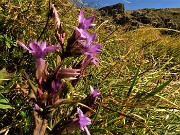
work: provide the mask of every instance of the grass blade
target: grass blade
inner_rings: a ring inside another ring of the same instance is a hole
[[[132,83],[129,89],[126,97],[129,97],[133,88],[134,87],[139,73],[140,69],[140,66],[137,70],[132,82]]]
[[[142,99],[140,100],[141,102],[144,101],[149,98],[162,91],[171,81],[168,81],[164,83],[155,89],[153,90],[149,93]]]

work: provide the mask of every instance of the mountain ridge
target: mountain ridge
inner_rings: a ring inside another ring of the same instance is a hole
[[[131,26],[131,29],[135,29],[148,24],[149,26],[149,24],[155,27],[160,28],[169,28],[177,30],[180,30],[180,8],[162,8],[158,9],[152,8],[147,8],[135,10],[125,10],[124,4],[123,3],[119,3],[117,4],[104,7],[97,9],[99,10],[101,15],[104,16],[110,16],[116,24],[121,25],[127,25],[127,24]]]

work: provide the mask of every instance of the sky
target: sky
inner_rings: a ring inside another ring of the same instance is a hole
[[[133,10],[147,8],[180,8],[180,0],[78,0],[81,1],[88,3],[90,5],[92,5],[97,8],[111,5],[119,3],[121,3],[125,4],[125,10]]]

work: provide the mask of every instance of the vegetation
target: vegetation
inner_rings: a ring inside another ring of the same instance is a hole
[[[87,68],[79,82],[74,89],[73,97],[77,97],[80,99],[85,98],[89,90],[89,84],[100,90],[101,96],[97,100],[95,106],[95,112],[91,112],[92,124],[88,126],[90,133],[95,135],[104,134],[111,135],[126,134],[132,134],[139,135],[144,134],[151,135],[165,134],[167,135],[171,134],[175,135],[180,133],[180,93],[180,37],[179,35],[180,31],[167,28],[155,28],[149,25],[130,31],[126,31],[126,26],[119,26],[113,23],[110,17],[102,17],[98,11],[91,8],[82,8],[86,16],[96,15],[96,26],[90,31],[98,33],[97,42],[103,45],[103,50],[100,56],[100,65],[97,67],[93,65]],[[0,133],[7,134],[21,135],[26,134],[30,134],[34,131],[33,117],[32,113],[34,106],[33,100],[28,97],[31,88],[30,81],[35,82],[35,68],[34,57],[30,55],[19,46],[16,41],[20,39],[23,43],[27,44],[38,39],[42,41],[46,40],[50,44],[59,45],[55,35],[53,20],[49,18],[49,2],[38,0],[34,1],[26,0],[21,0],[17,1],[2,1],[0,4],[0,47],[1,51],[0,56]],[[67,37],[71,36],[73,32],[73,27],[78,25],[79,8],[75,8],[75,3],[64,0],[60,1],[50,1],[55,5],[57,10]],[[48,68],[49,73],[56,67],[58,62],[61,61],[59,57],[55,57],[58,53],[47,54]],[[67,105],[59,107],[57,115],[53,114],[53,118],[48,124],[48,133],[52,128],[54,123],[58,121],[65,112]],[[72,58],[64,62],[66,65],[72,67],[79,59]],[[78,130],[71,132],[71,134],[82,134],[79,128]],[[70,106],[75,106],[72,102]],[[67,38],[64,42],[67,43]]]

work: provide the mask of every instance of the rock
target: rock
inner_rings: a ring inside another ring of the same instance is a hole
[[[104,12],[109,15],[120,14],[124,14],[124,4],[120,3],[113,5],[104,7],[99,9],[99,10]]]
[[[120,3],[113,5],[104,7],[99,9],[101,15],[106,16],[110,16],[116,24],[121,25],[126,25],[128,24],[132,26],[134,30],[134,28],[136,28],[141,27],[139,26],[150,24],[155,27],[161,27],[175,29],[180,30],[180,21],[179,23],[180,15],[180,8],[173,9],[167,8],[169,9],[149,9],[147,8],[139,10],[125,11],[124,6],[124,4]]]

